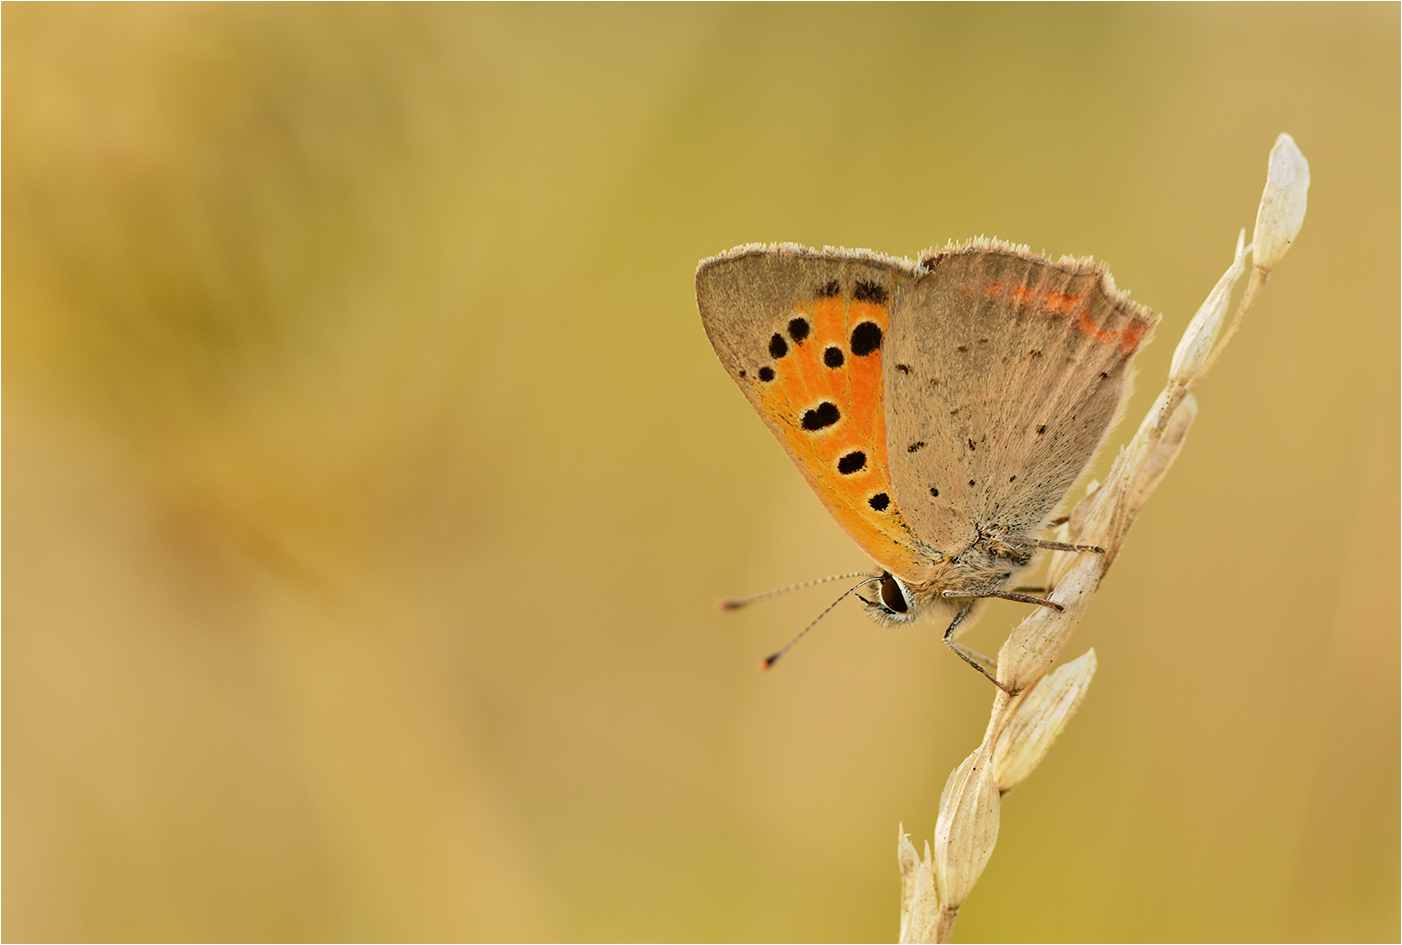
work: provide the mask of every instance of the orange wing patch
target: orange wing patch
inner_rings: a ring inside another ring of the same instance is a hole
[[[753,382],[763,411],[781,429],[781,438],[810,485],[843,529],[877,562],[902,578],[916,579],[931,563],[899,513],[890,487],[882,393],[883,385],[881,343],[888,329],[888,295],[880,286],[860,281],[847,288],[832,282],[818,288],[815,297],[798,301],[784,323],[777,325],[768,342],[768,363]]]

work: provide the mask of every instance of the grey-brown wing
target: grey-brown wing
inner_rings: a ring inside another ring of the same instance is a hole
[[[886,392],[890,465],[896,498],[910,527],[923,542],[951,553],[973,544],[978,534],[1020,535],[1041,527],[1088,464],[1114,422],[1130,389],[1130,360],[1151,333],[1157,317],[1116,290],[1104,268],[1087,261],[1065,260],[1055,263],[1004,244],[983,242],[927,257],[929,271],[903,299],[893,318],[887,353]]]

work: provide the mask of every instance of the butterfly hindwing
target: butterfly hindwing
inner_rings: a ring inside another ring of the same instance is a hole
[[[892,488],[887,454],[885,352],[893,311],[913,288],[921,270],[913,263],[872,254],[841,251],[818,252],[795,246],[751,246],[703,262],[697,271],[697,296],[703,323],[721,362],[779,440],[815,492],[843,528],[876,562],[899,575],[918,575],[926,565],[926,555],[903,518]]]
[[[1117,291],[1102,266],[1076,261],[1053,263],[1001,243],[979,243],[926,257],[929,269],[908,292],[887,341],[886,410],[891,477],[906,522],[922,542],[948,552],[969,546],[979,534],[1024,535],[1040,527],[1087,465],[1109,430],[1129,392],[1128,361],[1150,335],[1156,316]]]

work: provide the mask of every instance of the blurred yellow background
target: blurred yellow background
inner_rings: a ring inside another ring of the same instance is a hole
[[[1177,337],[1251,225],[1275,135],[1292,133],[1314,177],[1303,233],[1205,385],[1197,425],[1066,654],[1096,647],[1101,669],[1081,711],[1040,770],[1005,801],[1000,845],[954,932],[959,940],[1397,940],[1399,931],[1399,6],[355,6],[5,5],[3,13],[4,586],[3,933],[6,939],[277,939],[882,940],[897,934],[896,825],[928,837],[946,775],[980,739],[993,690],[938,643],[939,627],[882,630],[846,604],[769,676],[755,664],[832,599],[824,588],[726,617],[713,599],[864,566],[715,361],[696,315],[692,278],[697,260],[743,242],[789,240],[906,254],[980,233],[1109,261],[1117,282],[1164,315],[1117,443],[1126,440],[1160,384]],[[999,604],[968,638],[991,652],[1024,608]]]

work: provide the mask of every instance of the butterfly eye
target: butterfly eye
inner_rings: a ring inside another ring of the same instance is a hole
[[[907,613],[909,606],[899,583],[889,572],[882,575],[880,583],[880,595],[882,603],[893,612],[900,613]]]

